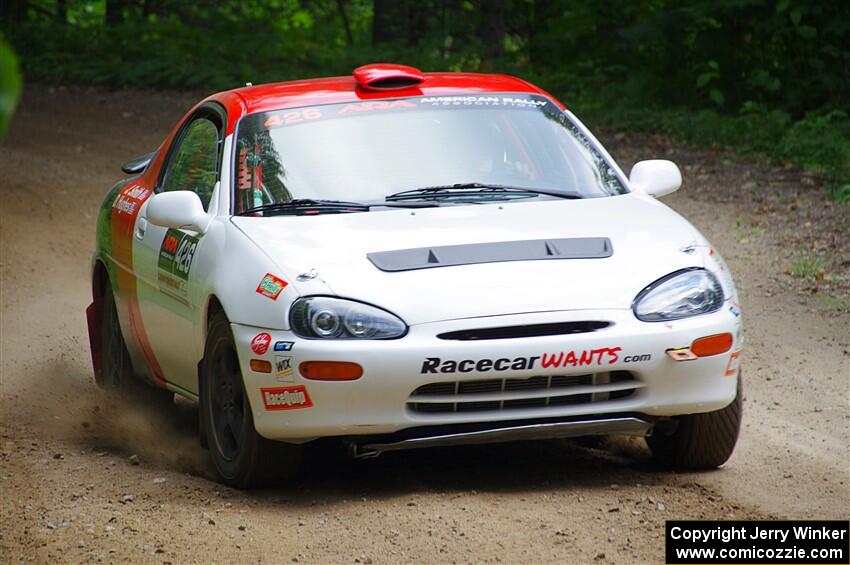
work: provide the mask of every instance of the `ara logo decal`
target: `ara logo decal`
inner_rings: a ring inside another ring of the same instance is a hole
[[[256,290],[256,292],[273,300],[276,300],[281,293],[288,284],[287,282],[269,273],[267,273],[260,282]]]
[[[399,108],[415,108],[416,104],[403,100],[397,100],[393,101],[374,101],[348,104],[339,110],[338,114],[346,114],[354,112],[365,112],[377,110],[387,110]]]
[[[264,404],[266,410],[282,410],[313,407],[313,404],[305,386],[300,385],[296,386],[271,388],[262,388],[260,389]]]
[[[254,353],[258,355],[264,355],[268,350],[269,346],[271,342],[271,338],[270,334],[264,332],[256,335],[251,342],[251,348]]]
[[[286,377],[290,377],[293,373],[292,362],[292,357],[286,356],[275,356],[274,365],[276,377],[282,380],[287,380]]]

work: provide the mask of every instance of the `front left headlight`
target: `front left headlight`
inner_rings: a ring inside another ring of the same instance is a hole
[[[674,320],[717,311],[721,308],[724,300],[722,288],[716,277],[706,269],[691,269],[671,274],[650,285],[637,296],[632,307],[637,319],[649,322]]]
[[[386,311],[370,305],[354,301],[322,296],[299,298],[290,308],[290,325],[294,333],[301,337],[316,339],[390,339],[403,336],[407,330],[406,324],[396,316]]]

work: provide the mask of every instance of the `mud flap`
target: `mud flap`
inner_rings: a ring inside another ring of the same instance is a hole
[[[86,315],[91,356],[96,382],[100,382],[102,370],[102,356],[100,339],[100,321],[97,309],[93,302],[86,309]]]

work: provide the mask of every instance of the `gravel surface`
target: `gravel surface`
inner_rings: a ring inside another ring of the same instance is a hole
[[[148,563],[223,562],[301,563],[506,562],[663,563],[663,527],[667,519],[847,518],[850,505],[850,354],[848,318],[850,307],[850,214],[811,186],[816,180],[797,171],[740,161],[724,153],[683,147],[653,136],[602,135],[626,170],[639,158],[671,158],[683,167],[685,187],[664,200],[698,226],[721,251],[737,277],[745,321],[745,420],[738,449],[721,471],[680,474],[655,470],[642,440],[611,438],[597,445],[559,441],[394,453],[372,460],[352,461],[330,448],[312,449],[300,478],[270,489],[242,493],[217,484],[197,439],[197,407],[183,400],[162,414],[105,397],[92,382],[83,308],[90,302],[89,272],[96,210],[106,189],[120,176],[119,163],[156,147],[171,126],[198,97],[181,94],[52,89],[30,86],[0,152],[0,346],[0,562]]]

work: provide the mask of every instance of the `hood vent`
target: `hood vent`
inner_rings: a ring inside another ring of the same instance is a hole
[[[526,325],[482,328],[476,329],[460,330],[438,334],[437,338],[447,340],[474,341],[481,340],[510,339],[559,335],[566,335],[582,333],[589,333],[609,327],[612,323],[603,321],[578,321],[576,322],[566,322]]]
[[[371,64],[356,68],[353,73],[356,82],[362,89],[377,91],[384,91],[417,87],[424,79],[424,75],[420,70],[409,66],[389,64]]]
[[[550,239],[498,242],[416,248],[367,253],[367,258],[380,270],[390,272],[406,271],[429,268],[512,261],[575,259],[598,259],[610,257],[613,253],[610,239],[602,237]]]

